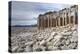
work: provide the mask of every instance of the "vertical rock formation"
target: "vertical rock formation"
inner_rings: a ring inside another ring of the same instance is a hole
[[[77,5],[73,5],[75,6],[71,6],[70,8],[65,8],[59,11],[55,11],[51,12],[50,10],[50,12],[46,12],[46,13],[42,15],[42,14],[39,15],[38,20],[38,28],[41,29],[55,27],[60,26],[64,26],[68,24],[74,24],[72,25],[77,24],[78,24],[78,6]]]

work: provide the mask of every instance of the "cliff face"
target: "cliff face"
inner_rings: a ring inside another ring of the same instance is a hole
[[[50,28],[51,27],[64,26],[68,24],[77,24],[78,22],[77,23],[78,19],[77,14],[78,16],[77,12],[78,14],[78,6],[77,5],[73,5],[75,6],[71,6],[70,8],[65,8],[59,11],[55,11],[51,12],[52,11],[48,12],[44,13],[45,14],[40,14],[38,18],[38,28],[41,29],[48,28],[49,27]]]

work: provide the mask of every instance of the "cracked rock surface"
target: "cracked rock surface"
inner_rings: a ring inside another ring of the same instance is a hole
[[[67,25],[63,27],[49,28],[47,28],[43,30],[33,29],[34,28],[26,29],[27,28],[21,29],[23,28],[19,29],[18,29],[15,27],[16,30],[13,29],[12,31],[11,38],[11,51],[14,52],[28,52],[41,51],[45,51],[60,50],[64,50],[73,49],[77,49],[78,47],[78,32],[77,25]]]

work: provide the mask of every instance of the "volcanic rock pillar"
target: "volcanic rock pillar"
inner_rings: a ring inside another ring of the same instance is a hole
[[[56,28],[57,26],[57,17],[56,19]]]
[[[48,18],[48,29],[49,27],[49,23],[50,25],[49,20],[49,15]]]
[[[69,15],[69,24],[71,24],[71,23],[70,20],[71,22],[71,17]]]
[[[58,23],[60,27],[60,18],[58,18]]]
[[[63,18],[63,27],[64,25],[64,16]]]

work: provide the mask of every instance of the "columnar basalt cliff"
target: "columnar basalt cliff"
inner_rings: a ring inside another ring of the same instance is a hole
[[[44,13],[46,14],[40,14],[38,18],[38,28],[41,29],[47,28],[60,26],[64,26],[68,24],[74,24],[72,25],[77,24],[78,24],[78,6],[77,5],[73,5],[75,6],[71,6],[70,8],[65,8],[61,10],[57,11],[49,12]]]

